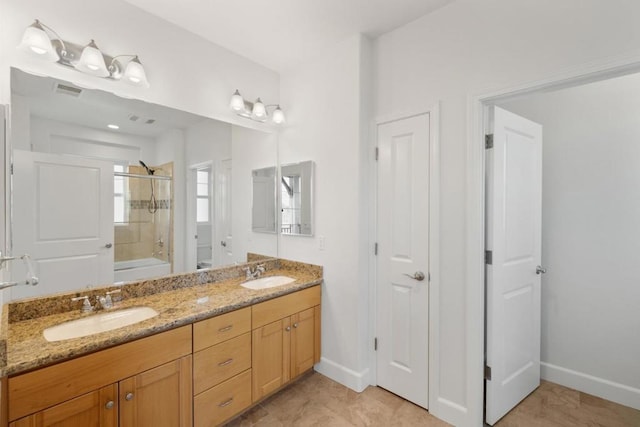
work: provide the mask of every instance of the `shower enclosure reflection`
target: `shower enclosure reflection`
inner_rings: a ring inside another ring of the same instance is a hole
[[[153,168],[148,166],[140,160],[141,166],[114,164],[114,259],[115,281],[124,281],[169,274],[172,272],[173,256],[172,250],[173,246],[172,224],[173,220],[173,202],[172,187],[173,161]]]

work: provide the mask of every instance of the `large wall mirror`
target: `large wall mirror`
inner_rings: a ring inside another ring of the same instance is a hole
[[[34,76],[13,68],[11,74],[11,122],[7,153],[13,161],[11,204],[11,251],[12,255],[31,254],[40,283],[36,286],[11,287],[9,300],[109,284],[115,282],[141,279],[246,261],[248,252],[277,257],[277,235],[252,231],[253,171],[274,167],[277,162],[277,134],[257,131],[134,99],[125,99],[103,91],[82,88],[53,78]],[[22,263],[12,262],[10,279],[22,281],[26,273]]]

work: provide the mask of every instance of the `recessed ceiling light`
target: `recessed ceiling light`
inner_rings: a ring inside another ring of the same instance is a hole
[[[120,128],[118,125],[112,124],[108,124],[108,126],[107,124],[108,128],[116,130]]]

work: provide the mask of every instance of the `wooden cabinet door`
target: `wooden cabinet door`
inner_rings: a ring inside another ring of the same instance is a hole
[[[121,381],[119,385],[120,416],[120,427],[192,427],[192,357],[189,355],[141,373]]]
[[[11,423],[9,427],[118,427],[118,415],[117,384],[113,384],[91,392],[17,420]]]
[[[291,379],[295,378],[313,367],[315,358],[315,317],[314,308],[311,308],[295,314],[291,318],[292,329],[291,330]]]
[[[255,402],[276,390],[289,381],[290,377],[290,345],[291,333],[290,318],[288,317],[253,330],[252,351],[252,369],[253,373],[252,390],[252,400]]]

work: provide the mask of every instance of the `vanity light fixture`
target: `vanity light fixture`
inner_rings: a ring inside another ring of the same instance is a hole
[[[148,88],[149,86],[145,71],[137,55],[123,55],[109,56],[100,51],[94,40],[84,46],[65,41],[50,27],[36,19],[34,23],[26,29],[18,49],[37,56],[43,59],[63,65],[94,76],[116,80],[122,80],[131,85]],[[130,58],[125,66],[117,58]]]
[[[275,107],[271,115],[271,122],[279,125],[285,123],[285,117],[284,113],[278,104],[264,104],[259,97],[252,103],[243,99],[237,88],[230,100],[230,107],[237,115],[263,123],[267,121],[269,117],[268,108]]]
[[[118,125],[114,124],[108,124],[107,127],[114,130],[118,130],[120,127]]]

